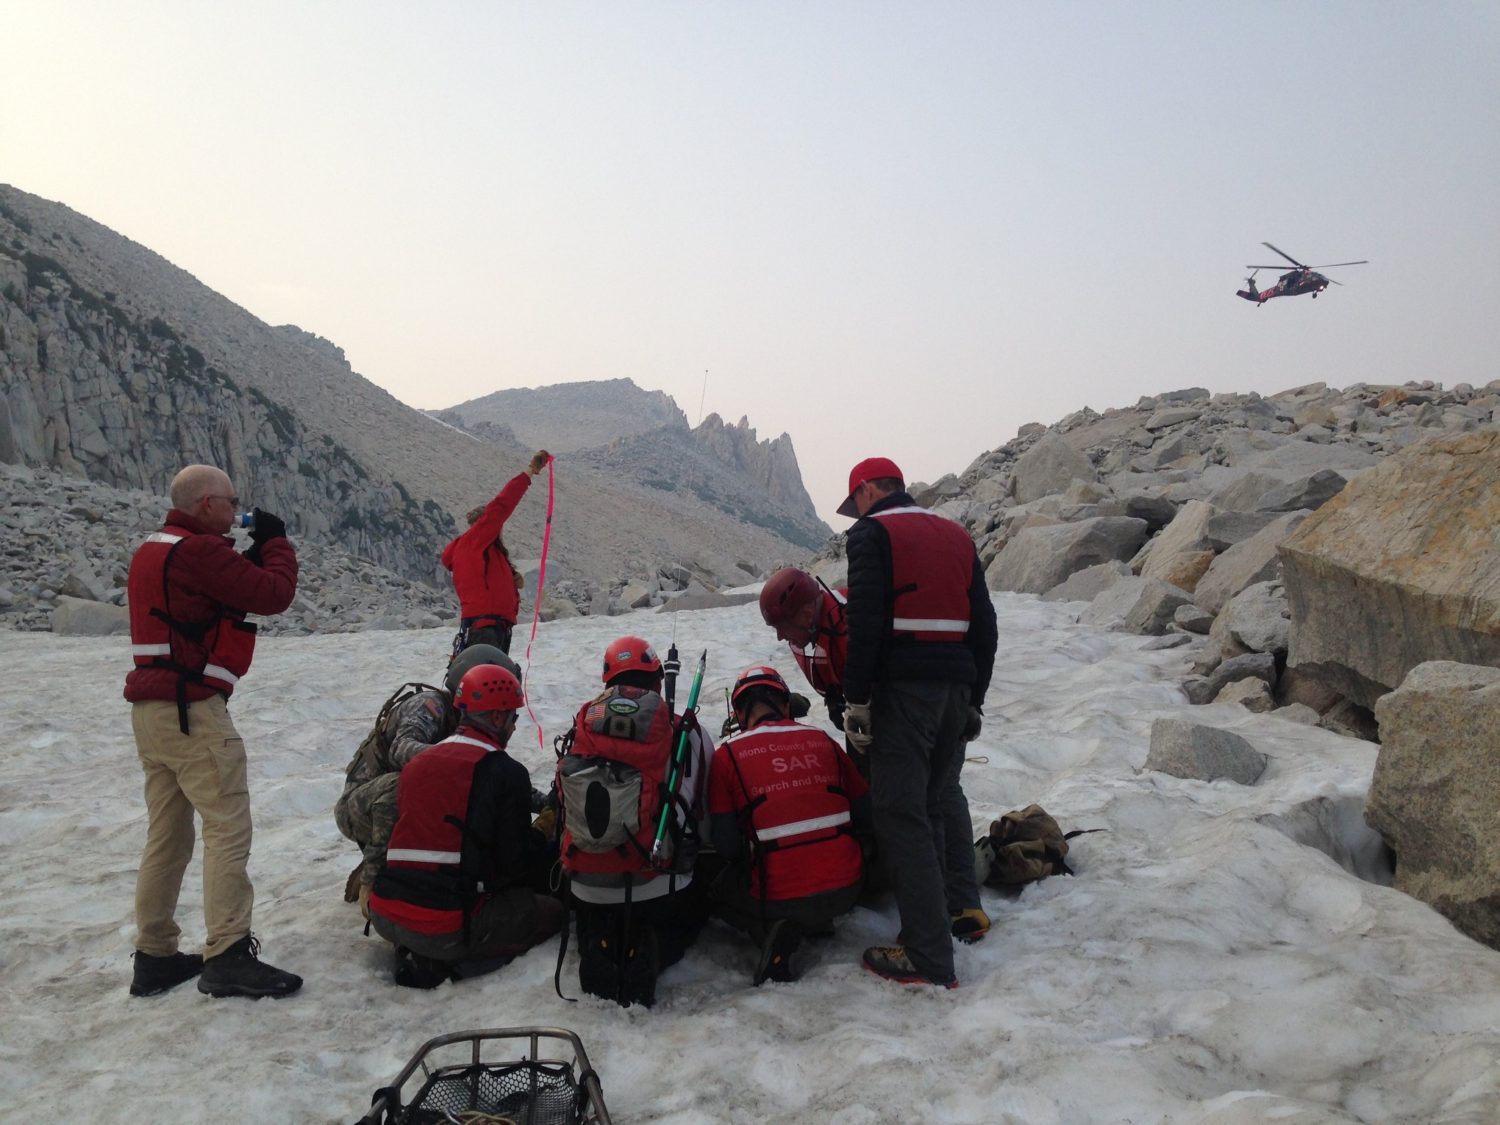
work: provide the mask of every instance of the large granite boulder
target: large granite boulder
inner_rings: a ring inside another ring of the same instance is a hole
[[[1194,588],[1194,602],[1202,608],[1217,613],[1234,596],[1252,584],[1277,579],[1282,571],[1277,548],[1309,514],[1304,511],[1283,514],[1248,538],[1237,543],[1216,557]]]
[[[52,611],[51,624],[52,632],[63,635],[80,636],[129,635],[129,608],[60,594]]]
[[[1263,773],[1268,759],[1244,738],[1229,731],[1177,719],[1157,719],[1152,724],[1149,750],[1145,768],[1182,778],[1209,781],[1224,778],[1242,785],[1253,785]]]
[[[1385,838],[1397,855],[1395,887],[1428,903],[1451,920],[1459,930],[1492,947],[1500,948],[1500,669],[1437,660],[1415,666],[1396,690],[1383,696],[1375,706],[1382,742],[1365,810],[1365,820]]]
[[[1052,494],[1064,492],[1074,480],[1095,481],[1099,477],[1090,459],[1080,453],[1055,431],[1048,431],[1025,453],[1015,463],[1013,475],[1015,497],[1018,502],[1024,504]]]
[[[1281,544],[1280,553],[1293,624],[1288,661],[1366,708],[1400,683],[1414,666],[1431,659],[1500,667],[1500,453],[1500,428],[1490,428],[1415,444],[1360,475]]]
[[[1132,576],[1120,578],[1095,597],[1088,609],[1079,617],[1082,623],[1142,634],[1162,635],[1179,607],[1191,604],[1191,597],[1188,592],[1158,579]]]
[[[1206,551],[1208,558],[1192,579],[1194,585],[1212,560],[1213,550],[1207,536],[1207,526],[1215,511],[1212,505],[1200,500],[1190,500],[1180,508],[1171,522],[1149,542],[1137,558],[1140,576],[1171,582],[1181,578],[1186,555],[1196,562]],[[1191,590],[1192,586],[1184,584],[1184,588]]]
[[[1129,560],[1145,541],[1146,521],[1127,517],[1097,517],[1073,523],[1025,527],[1009,541],[987,570],[987,582],[991,589],[1040,594],[1059,584],[1074,572],[1112,560]]]

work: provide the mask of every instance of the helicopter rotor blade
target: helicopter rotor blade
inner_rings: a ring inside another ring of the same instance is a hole
[[[1299,268],[1310,268],[1298,261],[1268,242],[1263,242],[1262,244]]]
[[[1358,261],[1328,264],[1310,268],[1318,269],[1335,268],[1337,267],[1350,266],[1360,264],[1369,264],[1367,259]]]

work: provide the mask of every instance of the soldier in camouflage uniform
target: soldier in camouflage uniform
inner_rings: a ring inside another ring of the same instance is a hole
[[[375,725],[355,753],[346,771],[346,785],[333,810],[339,832],[362,848],[363,860],[351,873],[345,888],[345,901],[359,901],[363,909],[371,885],[384,860],[390,834],[397,818],[397,784],[401,770],[418,754],[452,734],[458,718],[451,701],[460,679],[471,668],[486,664],[499,664],[520,678],[520,669],[508,655],[492,645],[473,645],[463,651],[449,666],[442,689],[420,684],[405,684],[383,707]]]

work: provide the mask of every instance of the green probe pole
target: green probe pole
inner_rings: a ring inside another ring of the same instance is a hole
[[[667,846],[667,830],[670,817],[674,810],[675,800],[680,784],[690,738],[690,727],[685,725],[679,735],[667,782],[667,797],[661,810],[651,851],[651,864],[659,870],[665,869],[671,861]],[[688,697],[684,717],[696,711],[706,667],[706,648],[701,654]]]

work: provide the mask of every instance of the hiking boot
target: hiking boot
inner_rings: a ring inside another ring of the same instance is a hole
[[[259,961],[259,941],[252,935],[246,935],[223,952],[204,961],[198,984],[199,991],[215,997],[242,996],[252,998],[268,997],[279,998],[295,993],[302,986],[302,978]]]
[[[622,1007],[637,1003],[648,1008],[654,1005],[660,957],[656,931],[648,925],[637,925],[633,941],[627,942],[620,973],[618,1002]]]
[[[396,946],[395,951],[394,983],[403,987],[427,990],[435,988],[449,980],[453,974],[448,964],[415,953],[403,946]]]
[[[971,908],[956,913],[951,916],[951,934],[956,940],[968,944],[974,944],[984,939],[991,927],[991,920],[981,908]]]
[[[202,971],[204,962],[201,955],[177,952],[159,956],[135,951],[133,977],[129,990],[130,995],[139,997],[159,995],[199,975]]]
[[[800,944],[802,936],[800,929],[795,923],[785,919],[779,919],[773,922],[763,943],[753,978],[753,984],[758,987],[767,980],[778,982],[790,982],[798,977],[792,962],[792,956]]]
[[[959,985],[955,976],[945,980],[935,979],[924,974],[912,964],[903,946],[878,946],[865,949],[862,959],[863,966],[866,970],[886,979],[903,984],[918,984],[931,985],[954,990]]]

